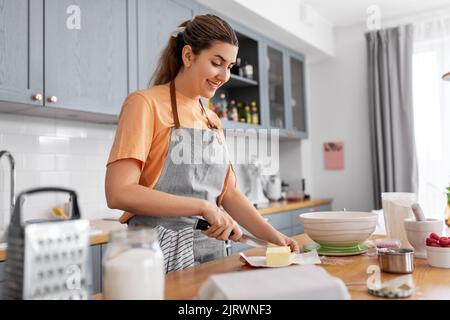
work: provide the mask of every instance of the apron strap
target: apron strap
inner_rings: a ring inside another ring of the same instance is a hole
[[[171,104],[172,110],[175,126],[176,129],[180,128],[180,123],[178,115],[177,106],[176,96],[174,80],[173,79],[170,83],[170,88]]]
[[[174,118],[175,128],[180,128],[180,124],[177,107],[176,94],[174,81],[173,79],[170,83],[170,88],[171,104],[173,116]],[[218,129],[218,127],[211,121],[207,115],[206,111],[200,99],[199,100],[200,104],[208,123],[208,127],[211,129]]]
[[[211,121],[207,115],[207,113],[203,105],[203,104],[199,98],[199,101],[202,108],[203,112],[204,113],[206,118],[208,122],[208,127],[211,129],[218,129],[218,127]]]

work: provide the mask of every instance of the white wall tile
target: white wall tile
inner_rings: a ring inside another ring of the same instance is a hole
[[[20,134],[24,133],[25,129],[24,117],[23,116],[7,114],[0,114],[0,131],[3,133],[13,133]]]
[[[56,167],[55,167],[57,171],[80,171],[85,170],[87,169],[85,164],[84,157],[85,156],[77,155],[57,154],[59,155],[55,155],[56,165]]]
[[[17,193],[24,190],[24,189],[35,188],[40,186],[40,176],[39,171],[17,171],[16,174],[16,193]]]
[[[52,186],[58,186],[70,188],[70,172],[66,171],[67,172],[55,172],[49,171],[51,172],[40,172],[40,185],[41,187]]]
[[[16,134],[12,133],[4,134],[3,139],[2,147],[7,150],[14,154],[13,155],[27,152],[32,153],[37,152],[39,147],[38,137],[33,135]]]
[[[56,137],[80,138],[87,138],[87,132],[88,130],[82,126],[77,122],[69,121],[58,120],[56,123]]]
[[[5,114],[0,114],[0,150],[6,149],[12,153],[16,161],[16,194],[26,189],[45,186],[60,186],[75,190],[80,197],[80,204],[84,218],[90,219],[119,216],[122,212],[118,210],[112,210],[107,207],[104,191],[104,181],[107,161],[115,133],[115,126],[71,121]],[[42,194],[26,200],[26,217],[33,218],[42,218],[51,213],[51,208],[62,205],[65,200],[61,200],[61,196],[57,194]],[[9,166],[6,160],[1,160],[0,165],[0,214],[9,208]],[[4,222],[1,215],[0,224]]]
[[[38,154],[24,153],[18,157],[22,163],[22,167],[18,167],[18,170],[43,171],[51,171],[55,170],[55,155],[51,154]]]
[[[69,150],[70,143],[70,139],[66,137],[43,136],[39,136],[37,137],[38,145],[38,150],[36,150],[40,153],[52,154],[59,153],[67,153]]]
[[[55,120],[50,118],[42,118],[25,116],[23,119],[24,128],[23,131],[24,134],[34,135],[38,135],[55,136]]]

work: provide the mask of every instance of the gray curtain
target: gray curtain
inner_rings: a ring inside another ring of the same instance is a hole
[[[414,133],[412,86],[413,25],[402,26],[365,33],[366,38],[368,58],[368,76],[371,135],[374,187],[374,201],[376,210],[381,208],[381,192],[417,192],[418,181],[417,163]]]

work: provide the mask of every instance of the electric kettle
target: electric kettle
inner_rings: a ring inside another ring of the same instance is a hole
[[[280,200],[282,194],[281,185],[281,180],[279,176],[277,175],[271,175],[268,179],[268,180],[266,184],[266,196],[272,201],[276,201]]]

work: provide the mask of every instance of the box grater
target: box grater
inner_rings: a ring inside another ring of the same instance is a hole
[[[5,268],[5,299],[87,299],[91,297],[92,284],[90,262],[91,264],[89,233],[90,228],[88,220],[81,220],[77,199],[75,191],[69,189],[49,187],[32,189],[20,193],[16,199],[16,203],[8,230],[8,237],[7,258]],[[46,220],[21,222],[21,205],[26,195],[46,192],[60,192],[67,193],[71,196],[72,212],[70,220]]]

